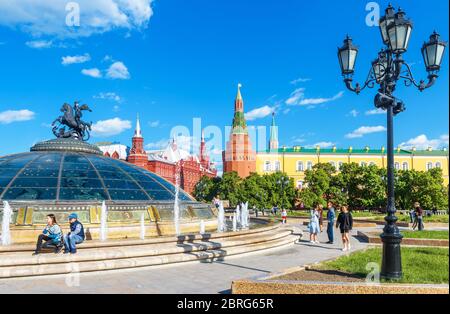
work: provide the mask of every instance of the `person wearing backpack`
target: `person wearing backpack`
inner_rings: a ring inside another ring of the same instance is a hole
[[[32,255],[36,255],[40,254],[42,248],[54,248],[56,254],[60,252],[63,246],[62,241],[62,231],[60,227],[57,223],[56,218],[54,214],[49,214],[47,217],[47,224],[43,231],[39,236],[36,245],[35,251]]]

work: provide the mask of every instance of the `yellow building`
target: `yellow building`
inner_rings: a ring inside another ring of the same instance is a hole
[[[258,174],[265,174],[278,171],[285,172],[289,177],[293,178],[298,188],[301,188],[303,184],[305,175],[305,170],[310,169],[317,163],[330,163],[338,169],[344,163],[356,163],[362,166],[367,165],[375,165],[386,168],[387,158],[385,149],[371,149],[367,147],[364,149],[339,149],[335,147],[328,149],[322,149],[318,147],[311,149],[304,148],[297,146],[290,148],[285,147],[277,149],[271,149],[257,154],[256,169]],[[442,168],[445,186],[449,185],[449,155],[447,150],[408,150],[397,148],[395,152],[395,167],[400,170],[412,170],[425,171],[437,167]]]

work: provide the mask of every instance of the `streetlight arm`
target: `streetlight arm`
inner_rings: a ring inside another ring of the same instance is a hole
[[[402,61],[402,65],[404,65],[406,69],[405,73],[404,74],[399,76],[399,78],[404,79],[405,86],[409,87],[409,86],[413,85],[418,88],[421,92],[426,89],[434,85],[435,82],[438,77],[438,75],[433,73],[428,75],[428,80],[427,84],[424,80],[420,80],[418,83],[414,78],[410,67],[407,63],[403,62]]]
[[[369,73],[363,86],[362,86],[358,83],[355,84],[355,88],[353,85],[353,78],[349,77],[344,78],[344,82],[346,86],[349,90],[358,94],[367,87],[369,88],[373,88],[375,86],[376,78],[374,74],[372,68],[369,72]]]

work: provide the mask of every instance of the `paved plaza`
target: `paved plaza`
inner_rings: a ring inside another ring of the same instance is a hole
[[[312,244],[308,242],[309,234],[305,231],[303,240],[295,244],[279,248],[226,258],[222,260],[208,263],[204,262],[197,262],[115,271],[91,273],[83,273],[78,277],[62,275],[58,276],[0,280],[0,293],[38,293],[42,294],[67,293],[161,293],[184,294],[219,293],[230,293],[231,284],[233,280],[264,275],[290,268],[334,258],[347,253],[341,251],[341,242],[337,233],[337,242],[333,245],[324,244],[328,239],[325,231],[318,237],[322,244]],[[353,235],[352,240],[352,251],[365,248],[368,244],[361,242]],[[362,229],[357,229],[351,234],[356,235],[357,231]],[[306,227],[301,228],[306,231]]]

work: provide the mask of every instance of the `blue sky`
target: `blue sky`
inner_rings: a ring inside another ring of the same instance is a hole
[[[378,28],[365,25],[367,1],[211,0],[131,0],[126,3],[115,0],[79,0],[80,26],[70,27],[64,24],[67,14],[75,11],[65,11],[66,0],[56,7],[53,1],[3,0],[0,4],[0,155],[25,151],[34,143],[52,137],[49,125],[59,114],[59,108],[65,102],[81,101],[90,105],[95,111],[84,116],[95,123],[93,142],[114,141],[129,145],[133,132],[136,114],[140,114],[143,133],[149,149],[157,148],[169,140],[171,128],[181,124],[193,132],[193,118],[201,118],[203,127],[216,126],[222,129],[231,123],[237,84],[242,83],[242,92],[250,125],[268,126],[271,120],[270,112],[276,110],[280,145],[314,145],[346,147],[381,147],[385,142],[385,114],[370,114],[376,90],[365,90],[360,97],[346,90],[341,79],[336,52],[346,34],[350,34],[360,48],[355,79],[361,82],[366,78],[371,61],[382,46]],[[435,86],[421,93],[400,83],[396,95],[405,101],[408,110],[395,119],[395,145],[441,148],[448,145],[449,84],[448,55],[446,51],[440,77]],[[416,79],[427,78],[419,48],[435,28],[446,41],[449,37],[448,0],[411,1],[401,0],[392,3],[403,8],[414,23],[410,47],[404,58],[411,63]],[[388,1],[377,1],[383,11]],[[220,157],[217,153],[213,158],[218,162]]]

